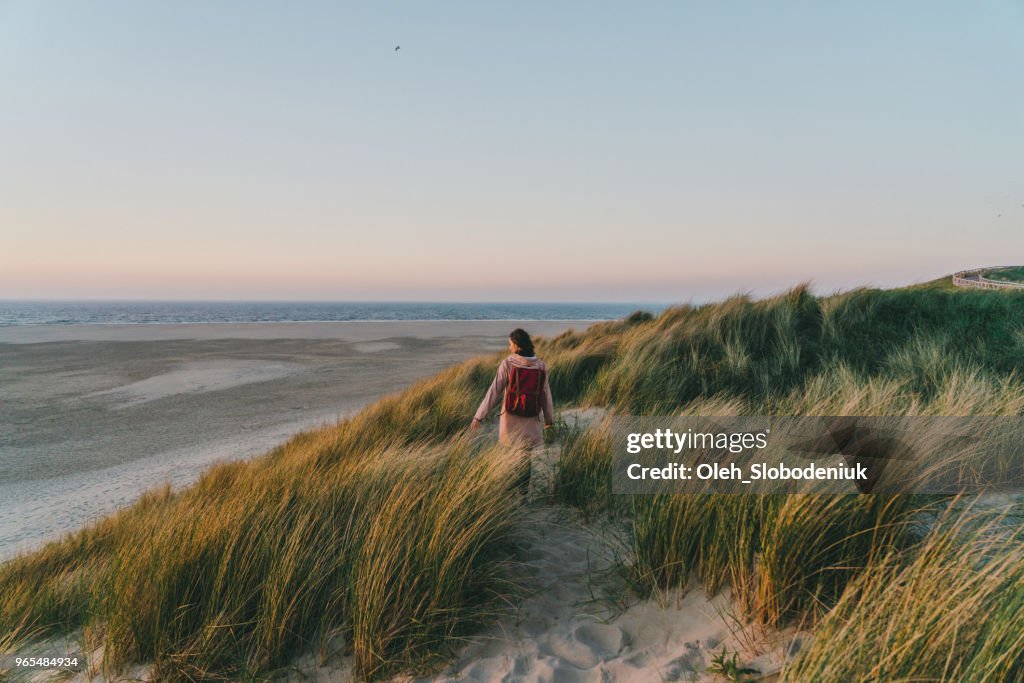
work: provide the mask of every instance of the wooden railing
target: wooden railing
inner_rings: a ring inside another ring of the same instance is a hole
[[[995,266],[955,272],[952,279],[954,285],[960,287],[987,289],[1024,289],[1024,283],[994,280],[985,277],[984,273],[1006,268],[1010,268],[1011,266]]]

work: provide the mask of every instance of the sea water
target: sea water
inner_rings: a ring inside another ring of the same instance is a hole
[[[621,318],[637,310],[657,311],[665,306],[637,303],[446,303],[412,302],[342,302],[136,301],[0,301],[0,326],[38,324],[147,324],[372,321],[450,320],[455,321],[492,320],[568,320],[595,321]]]

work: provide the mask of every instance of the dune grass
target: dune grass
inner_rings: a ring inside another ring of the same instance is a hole
[[[423,667],[490,614],[507,592],[500,570],[508,558],[507,535],[518,503],[507,493],[514,481],[508,453],[496,448],[480,451],[465,441],[434,447],[379,447],[326,472],[311,465],[284,472],[273,470],[255,476],[236,465],[207,475],[202,485],[176,494],[164,489],[109,524],[111,536],[103,560],[53,573],[56,550],[67,551],[69,542],[3,565],[4,615],[11,615],[17,602],[43,595],[44,604],[33,604],[38,619],[62,619],[51,626],[82,623],[102,629],[107,666],[114,670],[132,662],[154,662],[160,678],[192,680],[241,676],[282,666],[291,654],[315,647],[319,639],[340,633],[354,657],[357,670],[368,677],[400,669]],[[229,495],[211,496],[207,491],[213,477],[234,477]]]
[[[873,561],[850,583],[835,606],[817,627],[812,645],[783,671],[782,681],[961,681],[974,683],[1024,680],[1024,525],[1014,524],[1008,527],[1004,514],[955,504],[949,506],[923,540],[909,552],[891,554]]]
[[[360,677],[428,669],[512,597],[504,575],[520,502],[511,490],[513,455],[498,447],[481,447],[461,435],[501,356],[474,359],[375,404],[338,425],[305,432],[257,460],[215,466],[187,490],[151,490],[134,505],[59,541],[0,565],[0,633],[27,628],[56,632],[82,627],[94,642],[103,642],[107,668],[149,661],[163,680],[232,679],[264,675],[327,639],[342,638]],[[945,289],[861,290],[819,299],[802,286],[767,301],[737,296],[715,305],[674,307],[656,317],[642,313],[541,342],[537,351],[548,361],[555,400],[634,414],[775,415],[1024,415],[1024,392],[1016,370],[1024,351],[1024,295]],[[874,617],[851,596],[868,591],[869,576],[891,578],[913,564],[953,566],[955,557],[927,551],[935,541],[919,521],[941,502],[903,496],[614,496],[610,490],[610,438],[605,424],[567,434],[555,485],[555,499],[594,514],[613,514],[628,531],[634,551],[629,569],[642,592],[683,585],[694,576],[712,593],[729,584],[742,613],[763,623],[780,624],[812,615],[830,628]],[[950,672],[1018,671],[1002,650],[1018,643],[1010,628],[1020,623],[1019,560],[1010,560],[1000,581],[997,620],[1007,627],[958,630],[958,647],[971,649]],[[937,662],[947,655],[944,639],[923,643],[917,655]],[[917,628],[909,612],[892,611],[887,618],[895,630]],[[813,648],[791,676],[818,671]],[[844,646],[856,662],[860,649],[883,641],[851,640]],[[982,545],[992,536],[985,526],[960,525],[961,533],[978,534]],[[856,680],[822,669],[816,680]]]
[[[609,328],[618,338],[603,343],[618,348],[581,400],[633,414],[744,415],[1024,415],[1024,388],[1016,367],[1024,352],[1020,324],[1024,297],[988,292],[948,292],[944,288],[884,291],[862,290],[818,300],[800,288],[775,299],[754,302],[738,297],[711,307],[671,309],[648,326]],[[935,541],[920,520],[949,502],[937,497],[792,495],[788,496],[618,496],[611,494],[611,435],[607,421],[574,436],[566,443],[556,480],[556,497],[593,515],[603,512],[624,518],[634,552],[630,569],[639,589],[646,591],[685,586],[694,577],[712,594],[728,584],[741,614],[765,624],[808,623],[847,608],[856,619],[884,618],[860,614],[848,592],[878,578],[881,569],[911,557],[928,566],[947,561],[927,551]],[[1020,645],[1012,630],[1024,617],[1015,582],[1008,580],[997,592],[1006,602],[998,619],[1008,626],[959,634],[980,653],[969,661],[970,671],[1006,673],[1007,677],[975,680],[1020,680],[1021,650],[1008,654],[995,645]],[[915,656],[928,661],[918,669],[936,674],[931,679],[860,675],[861,660],[844,669],[796,668],[788,680],[958,680],[969,668],[936,668],[948,655],[946,640],[925,641]],[[960,525],[961,543],[1002,548],[985,529]],[[903,613],[884,615],[886,627],[908,639],[917,625]],[[824,661],[845,655],[832,649],[826,634],[806,656]],[[1006,559],[1013,571],[1023,571],[1019,554]],[[975,600],[980,583],[962,587]],[[942,602],[932,595],[930,608],[940,612]],[[871,657],[873,642],[858,655]]]

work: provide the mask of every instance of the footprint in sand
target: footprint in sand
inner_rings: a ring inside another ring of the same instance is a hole
[[[624,643],[623,632],[615,626],[597,623],[583,625],[577,628],[574,633],[575,638],[580,642],[586,645],[603,661],[618,655]]]
[[[600,660],[596,653],[585,644],[576,641],[560,634],[553,634],[542,648],[542,652],[553,656],[579,669],[589,669],[595,667]]]

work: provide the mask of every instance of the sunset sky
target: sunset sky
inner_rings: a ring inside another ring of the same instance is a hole
[[[973,266],[1024,263],[1024,1],[517,3],[461,2],[0,2],[0,298],[71,298],[605,301],[683,301],[747,290],[766,293],[810,279],[818,290],[915,282]]]

